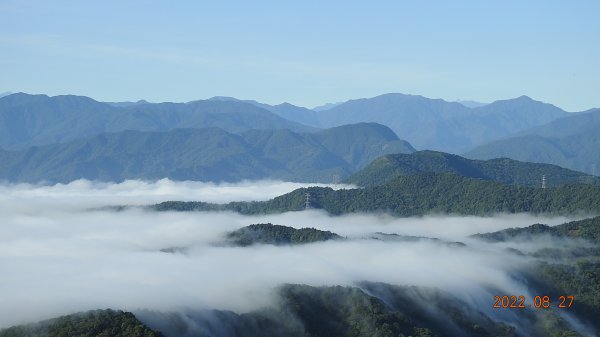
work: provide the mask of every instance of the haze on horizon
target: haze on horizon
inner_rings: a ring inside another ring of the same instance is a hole
[[[527,95],[539,100],[552,103],[568,111],[579,111],[600,106],[597,90],[600,86],[600,68],[598,64],[600,24],[596,17],[600,10],[600,3],[593,1],[564,2],[558,1],[498,2],[459,1],[430,3],[381,1],[367,6],[358,2],[277,2],[273,1],[179,2],[175,7],[171,2],[115,1],[38,1],[9,0],[0,2],[0,66],[3,70],[0,91],[52,94],[73,94],[89,96],[102,101],[188,101],[222,95],[277,104],[285,101],[307,107],[394,92],[420,95],[454,101],[459,99],[487,102]]]

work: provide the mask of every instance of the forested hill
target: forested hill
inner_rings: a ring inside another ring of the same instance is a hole
[[[561,214],[570,214],[581,211],[590,212],[600,212],[600,186],[587,184],[570,184],[545,189],[511,185],[480,179],[469,178],[449,173],[425,173],[398,177],[393,179],[384,185],[359,189],[350,189],[334,190],[330,188],[311,187],[298,189],[270,200],[261,202],[234,202],[219,205],[200,202],[187,202],[169,201],[151,206],[151,209],[162,211],[189,211],[228,210],[246,214],[275,213],[290,211],[297,211],[305,209],[306,194],[310,194],[310,207],[323,210],[336,215],[357,212],[387,212],[396,216],[412,216],[433,213],[449,213],[471,215],[488,215],[499,212],[514,213],[523,212]]]
[[[337,239],[341,239],[342,237],[329,231],[324,231],[313,228],[303,228],[297,229],[292,227],[279,225],[274,225],[270,223],[264,223],[260,224],[253,224],[234,231],[227,234],[226,240],[236,246],[247,246],[255,244],[293,245],[311,243]]]
[[[381,155],[402,152],[414,152],[412,146],[399,138],[387,127],[373,123],[363,123],[332,128],[315,133],[297,133],[287,129],[269,130],[251,130],[237,135],[218,128],[188,129],[177,129],[164,132],[136,131],[132,130],[113,133],[104,133],[90,138],[74,140],[66,143],[34,147],[21,151],[0,151],[0,179],[12,182],[32,182],[66,183],[78,179],[105,181],[121,181],[129,179],[155,180],[160,179],[210,181],[214,182],[265,179],[331,182],[333,175],[345,178]]]
[[[12,327],[7,329],[0,330],[0,337],[98,337],[163,337],[163,334],[152,330],[139,321],[132,313],[120,311],[108,310],[97,310],[88,312],[65,316],[33,324]]]
[[[537,324],[527,324],[516,328],[493,317],[498,311],[483,310],[458,295],[437,289],[412,286],[397,286],[383,283],[361,282],[357,287],[329,286],[315,287],[298,284],[286,284],[279,287],[276,292],[278,307],[260,309],[240,314],[231,311],[215,310],[185,310],[167,313],[151,310],[141,310],[134,315],[109,310],[65,316],[49,321],[0,330],[0,337],[154,337],[165,336],[172,337],[213,336],[276,337],[284,336],[301,337],[326,337],[333,336],[356,337],[371,337],[411,336],[418,337],[451,336],[486,337],[517,337],[519,330],[527,336],[577,337],[581,335],[569,329],[567,322],[554,312],[545,312],[527,309],[517,322],[524,318]]]
[[[600,245],[600,216],[582,220],[574,221],[552,227],[542,224],[536,224],[522,228],[511,228],[491,233],[477,234],[472,236],[477,238],[492,242],[497,242],[515,239],[529,239],[544,235],[548,235],[557,237],[578,238],[587,240]]]
[[[394,178],[400,176],[426,172],[443,173],[452,173],[466,177],[497,181],[502,183],[535,187],[541,187],[542,176],[546,177],[547,186],[557,186],[569,183],[591,183],[600,184],[600,178],[554,165],[524,162],[505,158],[485,160],[473,160],[446,153],[433,151],[420,151],[408,154],[393,154],[385,155],[377,159],[360,171],[348,178],[347,182],[361,186],[372,186],[381,185]]]

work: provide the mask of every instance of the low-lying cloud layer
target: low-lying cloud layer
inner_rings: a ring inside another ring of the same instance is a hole
[[[159,213],[135,209],[119,212],[89,209],[112,204],[142,204],[167,200],[197,200],[219,202],[238,200],[264,200],[304,185],[276,182],[252,182],[222,185],[161,180],[155,183],[130,181],[119,184],[98,184],[82,181],[48,187],[25,185],[0,186],[0,328],[77,311],[100,308],[134,310],[146,308],[167,311],[182,308],[211,308],[245,311],[272,304],[274,287],[283,283],[303,283],[311,285],[353,285],[362,280],[404,285],[434,286],[454,293],[485,311],[491,311],[490,303],[480,294],[490,288],[502,289],[508,294],[527,294],[527,289],[508,275],[524,266],[526,259],[466,238],[471,234],[540,223],[557,224],[570,220],[566,218],[541,218],[528,215],[502,215],[484,218],[479,217],[433,216],[399,219],[384,215],[358,215],[334,217],[314,210],[265,216],[246,216],[230,213]],[[293,247],[257,246],[242,248],[215,245],[226,232],[254,223],[268,222],[295,227],[312,227],[333,231],[354,240],[326,242]],[[375,232],[381,232],[433,237],[469,243],[468,247],[454,247],[433,242],[384,242],[365,239]],[[160,252],[169,247],[189,247],[185,254]]]
[[[266,200],[302,187],[313,186],[330,187],[334,189],[353,187],[351,185],[335,184],[337,185],[296,183],[269,180],[257,181],[245,181],[237,183],[227,183],[217,184],[209,182],[181,181],[173,181],[165,178],[155,182],[132,180],[116,183],[95,182],[86,180],[78,180],[65,184],[56,184],[51,186],[27,184],[0,184],[0,200],[13,201],[36,199],[40,202],[49,203],[56,199],[61,203],[67,202],[74,203],[77,208],[87,205],[109,205],[122,204],[139,205],[168,200],[197,201],[220,203],[236,201]]]

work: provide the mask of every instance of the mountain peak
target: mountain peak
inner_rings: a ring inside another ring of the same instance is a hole
[[[530,101],[528,102],[536,101],[530,97],[526,95],[522,95],[514,99],[516,101]]]
[[[241,101],[238,99],[233,97],[227,96],[213,96],[213,97],[206,99],[209,101]]]
[[[283,103],[275,105],[275,107],[299,107],[292,104],[287,102],[283,102]]]

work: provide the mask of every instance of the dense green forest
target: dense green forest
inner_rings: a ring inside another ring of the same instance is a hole
[[[171,314],[162,314],[154,312],[140,313],[145,320],[151,321],[169,336],[213,336],[220,335],[254,337],[298,336],[307,337],[324,337],[329,336],[352,337],[390,337],[395,336],[432,337],[437,336],[510,337],[517,336],[515,328],[492,320],[451,294],[428,288],[408,286],[395,286],[379,283],[362,283],[356,287],[330,286],[317,287],[295,284],[282,285],[277,291],[278,303],[275,308],[261,309],[242,314],[214,310]],[[550,330],[529,330],[531,336],[550,336]],[[202,326],[203,333],[194,334],[195,327],[185,322],[193,321]]]
[[[555,226],[549,226],[541,224],[536,224],[522,228],[510,228],[495,232],[472,235],[474,237],[486,240],[492,242],[497,242],[518,239],[531,239],[541,235],[549,235],[557,237],[578,238],[585,239],[596,244],[600,244],[600,216],[571,222]]]
[[[575,305],[571,308],[578,318],[582,318],[589,324],[600,330],[600,323],[597,319],[600,315],[600,217],[595,217],[582,220],[574,221],[552,227],[541,224],[536,224],[523,228],[511,228],[495,232],[473,235],[473,237],[492,243],[531,240],[538,238],[547,240],[548,236],[558,239],[586,239],[591,246],[575,245],[570,245],[563,241],[556,241],[556,244],[549,243],[529,255],[538,259],[532,269],[532,273],[528,276],[530,284],[537,285],[538,291],[555,299],[567,295],[575,296]]]
[[[278,225],[274,225],[270,223],[264,224],[253,224],[228,233],[226,237],[227,241],[239,246],[248,246],[254,244],[274,244],[278,245],[291,244],[301,244],[310,243],[335,239],[341,239],[340,236],[329,231],[323,231],[312,228],[304,228],[296,229],[292,227]]]
[[[11,328],[0,332],[1,337],[52,336],[160,336],[163,334],[149,330],[162,331],[166,336],[205,337],[213,336],[266,337],[293,336],[304,337],[390,337],[395,336],[432,337],[436,336],[517,337],[517,331],[514,326],[500,323],[489,317],[479,308],[473,307],[455,295],[431,288],[411,286],[394,286],[389,284],[364,282],[355,287],[331,286],[316,287],[304,285],[290,284],[280,286],[277,291],[277,305],[240,314],[228,311],[214,310],[184,311],[167,313],[143,310],[136,314],[147,326],[142,325],[133,315],[127,314],[128,322],[116,320],[119,312],[109,311],[96,311],[90,314],[64,316],[53,321],[62,323],[54,325],[50,333],[37,327],[47,325],[47,322]],[[524,315],[535,324],[523,326],[521,332],[529,336],[575,337],[580,335],[568,328],[564,320],[552,312],[528,310]],[[129,321],[136,322],[134,330],[130,326]],[[82,321],[82,316],[93,317]]]
[[[33,324],[18,326],[0,330],[0,337],[163,337],[162,333],[151,330],[139,321],[132,313],[128,312],[109,310],[97,310],[83,313],[65,316]]]
[[[287,129],[267,130],[251,130],[239,134],[231,133],[219,128],[185,129],[176,129],[163,132],[155,131],[135,131],[131,130],[113,133],[106,133],[89,138],[73,140],[68,142],[34,147],[20,151],[0,151],[0,179],[16,182],[68,182],[78,179],[86,179],[102,181],[121,181],[129,179],[155,180],[165,178],[176,180],[212,181],[216,182],[265,179],[279,179],[287,181],[312,181],[331,182],[333,174],[345,178],[383,154],[414,151],[410,144],[400,139],[387,127],[373,123],[362,123],[337,127],[312,133],[297,133]]]
[[[541,164],[525,162],[505,158],[485,160],[472,160],[446,153],[433,151],[420,151],[408,154],[389,154],[376,159],[369,165],[349,178],[346,182],[362,186],[373,186],[382,185],[400,176],[429,172],[438,173],[452,173],[468,177],[496,181],[501,183],[534,187],[541,187],[542,176],[546,176],[546,186],[558,186],[570,183],[589,183],[600,184],[600,178],[583,173],[548,164]]]
[[[511,185],[480,179],[468,178],[448,173],[425,173],[416,175],[402,176],[393,179],[384,185],[359,189],[348,189],[336,190],[318,187],[302,188],[267,201],[259,202],[233,202],[226,204],[212,204],[201,202],[187,202],[169,201],[150,206],[151,209],[162,211],[206,211],[227,210],[247,214],[279,213],[289,211],[297,211],[305,209],[306,194],[310,194],[310,208],[321,209],[335,215],[357,212],[385,212],[398,216],[412,216],[433,213],[448,213],[472,215],[490,215],[498,212],[515,213],[521,212],[557,214],[570,214],[581,211],[590,212],[600,212],[600,186],[588,184],[569,184],[545,189]]]
[[[600,254],[596,254],[596,258],[589,260],[584,260],[571,263],[545,263],[540,265],[536,268],[537,274],[541,281],[547,284],[552,291],[551,294],[556,298],[561,295],[570,295],[575,296],[575,304],[572,309],[578,316],[584,319],[600,331],[600,322],[597,321],[600,316]]]

